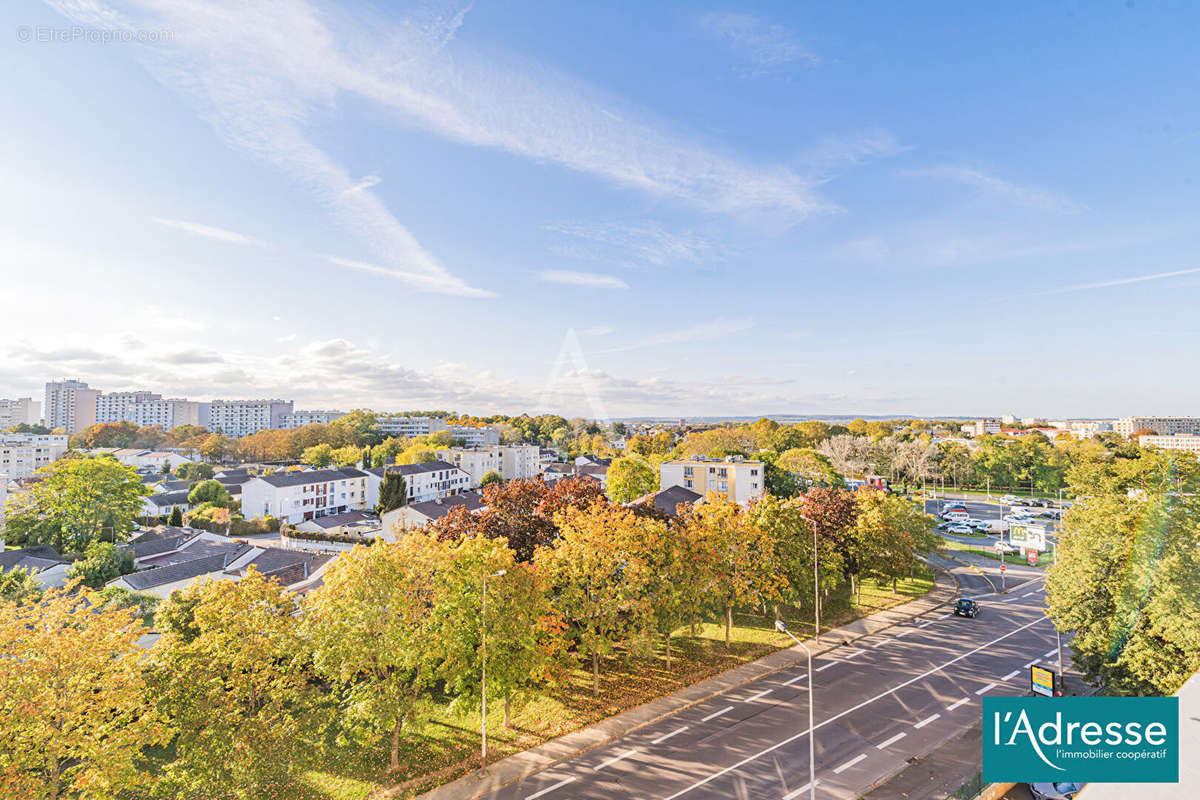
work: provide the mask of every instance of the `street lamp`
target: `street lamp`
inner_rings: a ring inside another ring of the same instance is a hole
[[[786,634],[805,650],[807,658],[809,699],[808,706],[809,771],[809,794],[810,800],[815,800],[815,756],[814,733],[814,690],[811,652],[808,646],[789,631],[782,620],[776,620],[775,626],[778,631]]]
[[[819,588],[818,545],[817,524],[815,519],[810,519],[802,514],[802,517],[811,523],[813,535],[813,560],[814,582],[814,617],[815,639],[819,644],[820,630],[820,611]]]
[[[487,763],[487,700],[486,677],[486,612],[487,582],[489,578],[497,578],[506,575],[507,571],[503,569],[491,574],[482,577],[481,639],[482,671],[481,690],[481,769],[480,774],[485,776]]]

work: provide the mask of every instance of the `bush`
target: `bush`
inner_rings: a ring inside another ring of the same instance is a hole
[[[335,542],[353,544],[368,544],[372,542],[372,539],[355,534],[345,534],[317,532],[310,532],[293,529],[289,529],[284,535],[290,538],[317,541]]]

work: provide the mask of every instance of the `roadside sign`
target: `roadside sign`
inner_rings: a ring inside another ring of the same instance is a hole
[[[1039,553],[1035,550],[1028,550],[1027,553],[1027,561],[1030,566],[1038,566]]]
[[[1006,571],[1006,565],[1002,564],[1000,568],[1001,571],[1004,572]]]
[[[1046,530],[1044,526],[1027,524],[1013,523],[1010,527],[1009,539],[1012,544],[1026,550],[1042,551],[1046,549]]]
[[[1055,674],[1053,671],[1036,666],[1031,666],[1031,689],[1034,693],[1046,696],[1054,696],[1055,678]]]

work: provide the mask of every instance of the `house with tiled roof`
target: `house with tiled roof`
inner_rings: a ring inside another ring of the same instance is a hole
[[[354,511],[368,511],[368,473],[355,468],[283,471],[254,477],[242,485],[242,514],[247,519],[272,516],[292,525],[320,517]]]

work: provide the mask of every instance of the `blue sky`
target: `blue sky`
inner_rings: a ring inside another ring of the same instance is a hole
[[[1198,9],[1182,3],[914,4],[364,3],[222,0],[20,0],[6,5],[0,83],[0,303],[0,396],[36,393],[47,378],[78,375],[107,390],[145,387],[195,397],[290,396],[302,407],[452,408],[468,411],[697,415],[788,413],[1103,415],[1200,412],[1200,380],[1195,377],[1200,109],[1196,102]]]

